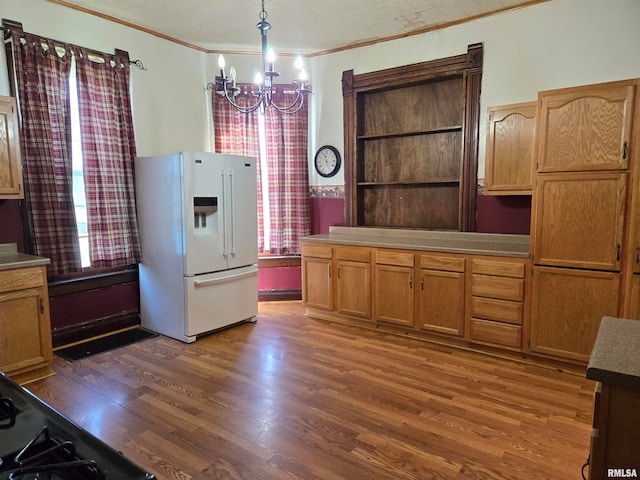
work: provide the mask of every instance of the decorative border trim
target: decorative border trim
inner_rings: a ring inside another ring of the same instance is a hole
[[[310,186],[309,191],[311,198],[332,198],[343,199],[345,198],[344,185],[329,185],[325,186]]]

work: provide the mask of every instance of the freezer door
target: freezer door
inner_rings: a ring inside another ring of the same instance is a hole
[[[256,263],[258,254],[257,237],[257,179],[256,158],[250,157],[227,155],[226,161],[228,185],[226,189],[228,194],[227,210],[228,264],[229,268],[233,268]]]
[[[185,278],[186,306],[186,312],[185,337],[191,337],[219,329],[253,318],[257,315],[258,296],[257,265],[250,266],[216,273]]]
[[[228,240],[225,236],[225,180],[225,155],[210,153],[182,152],[184,174],[185,238],[185,275],[189,276],[223,270],[227,269]]]

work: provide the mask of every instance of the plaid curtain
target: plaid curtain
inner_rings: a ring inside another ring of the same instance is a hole
[[[213,92],[212,104],[214,120],[215,151],[221,153],[251,156],[257,158],[257,178],[258,216],[258,248],[260,252],[264,251],[264,230],[262,210],[262,187],[261,176],[258,113],[243,114],[238,111],[222,96]],[[250,105],[256,100],[251,94],[251,85],[238,85],[242,91],[236,98],[236,102],[241,105]]]
[[[136,153],[129,89],[129,59],[104,55],[102,63],[89,58],[92,54],[81,47],[72,46],[76,62],[78,95],[85,187],[87,203],[87,223],[92,267],[109,267],[124,266],[140,262],[141,257],[136,213],[134,183],[134,161]]]
[[[310,208],[307,152],[308,124],[308,105],[306,101],[302,108],[296,114],[283,114],[272,108],[268,109],[265,115],[267,143],[267,163],[268,167],[271,225],[271,254],[301,254],[301,249],[299,239],[310,233]],[[273,100],[276,105],[289,105],[295,100],[294,85],[278,85],[274,87]]]
[[[70,51],[67,45],[65,56],[59,57],[52,41],[47,41],[31,34],[12,32],[12,44],[15,67],[18,98],[21,115],[22,145],[26,200],[30,214],[35,254],[50,258],[49,275],[54,276],[81,271],[80,249],[78,239],[73,200],[72,181],[70,110],[68,83],[71,64]]]

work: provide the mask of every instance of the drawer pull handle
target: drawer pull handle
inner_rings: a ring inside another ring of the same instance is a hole
[[[424,278],[421,278],[421,290],[424,291]]]
[[[409,286],[411,290],[413,287],[413,281],[412,277],[409,277]]]
[[[338,268],[337,273],[337,278],[340,279],[341,279],[340,270],[340,268]]]
[[[627,141],[624,141],[623,146],[623,152],[622,159],[626,159],[627,157],[627,145],[628,147]]]
[[[44,301],[41,297],[40,302],[40,313],[43,314],[44,314]]]
[[[619,244],[617,244],[616,249],[616,261],[620,261],[621,255],[621,245]]]
[[[637,246],[636,249],[636,263],[640,263],[640,246]]]

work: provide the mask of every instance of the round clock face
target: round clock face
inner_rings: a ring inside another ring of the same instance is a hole
[[[336,174],[340,167],[341,162],[340,155],[337,149],[331,146],[323,146],[318,149],[315,158],[315,167],[317,172],[324,177],[330,177]]]

